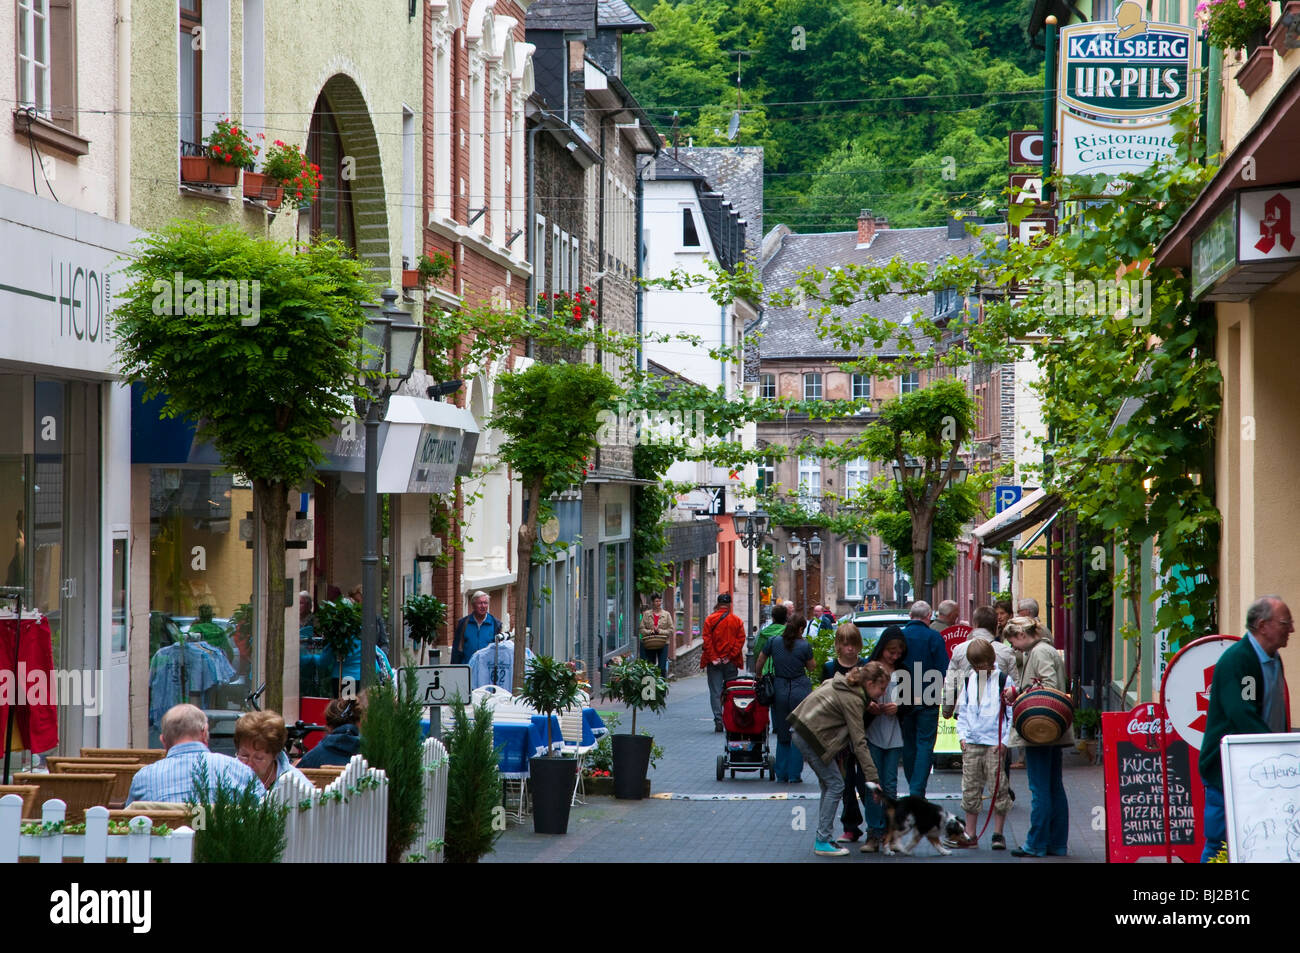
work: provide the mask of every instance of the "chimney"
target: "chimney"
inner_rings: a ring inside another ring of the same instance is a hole
[[[964,222],[957,219],[949,213],[947,220],[947,239],[952,240],[957,240],[966,237]]]
[[[870,244],[875,234],[876,226],[872,211],[864,208],[860,213],[857,222],[857,243],[859,247],[864,247]]]

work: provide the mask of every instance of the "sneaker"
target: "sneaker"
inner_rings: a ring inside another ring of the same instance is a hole
[[[1000,833],[994,833],[992,836],[991,849],[996,850],[1006,850],[1006,843],[1005,836]]]
[[[863,853],[877,853],[880,849],[880,839],[874,835],[870,835],[858,850]]]
[[[844,856],[850,852],[846,849],[824,841],[816,841],[814,847],[814,853],[821,856]]]
[[[859,832],[845,831],[836,839],[836,843],[852,843],[857,842],[861,835]]]

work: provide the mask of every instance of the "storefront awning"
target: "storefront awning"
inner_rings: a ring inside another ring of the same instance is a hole
[[[982,547],[995,547],[1050,517],[1060,509],[1062,501],[1058,495],[1050,494],[1040,488],[1026,495],[1019,501],[974,530],[971,534],[980,540]]]
[[[378,437],[378,491],[382,493],[450,493],[456,477],[470,475],[479,433],[477,422],[467,409],[425,398],[398,395],[391,398],[386,418],[380,425]],[[220,468],[221,460],[211,443],[198,441],[193,421],[160,418],[162,399],[143,403],[141,385],[133,385],[132,463],[174,467]],[[319,443],[326,456],[317,472],[341,474],[345,489],[360,493],[364,486],[364,423],[352,418],[338,422],[334,434]]]

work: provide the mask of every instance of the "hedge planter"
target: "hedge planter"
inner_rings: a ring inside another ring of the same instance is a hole
[[[240,171],[238,167],[215,162],[206,157],[182,156],[180,177],[183,183],[193,185],[230,187],[238,184]]]
[[[615,734],[612,738],[612,743],[614,794],[617,799],[643,799],[653,742],[653,738],[647,735]]]
[[[283,187],[279,185],[278,181],[270,178],[263,173],[245,172],[243,179],[243,194],[246,199],[266,202],[268,208],[274,209],[279,207],[283,199]]]
[[[534,831],[540,834],[567,834],[570,808],[576,782],[577,760],[572,757],[537,757],[530,760],[530,781],[533,797],[534,819]]]

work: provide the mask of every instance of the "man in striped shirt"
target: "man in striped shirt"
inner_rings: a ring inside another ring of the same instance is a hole
[[[141,802],[196,803],[193,775],[196,768],[206,760],[209,786],[208,800],[214,800],[218,782],[224,782],[240,792],[252,781],[259,800],[265,791],[250,768],[234,758],[208,751],[209,731],[207,717],[201,709],[191,704],[179,704],[166,711],[161,724],[161,738],[166,757],[139,770],[133,778],[126,804]]]

